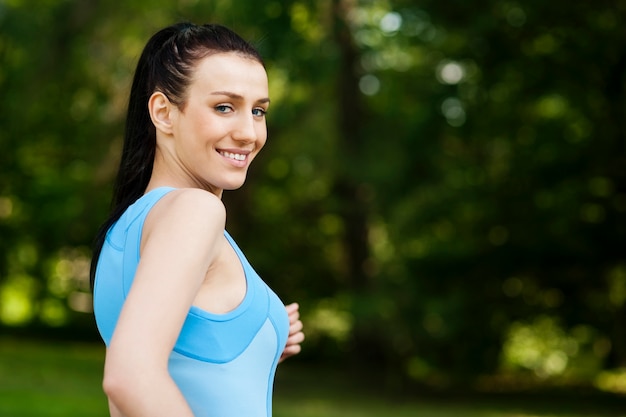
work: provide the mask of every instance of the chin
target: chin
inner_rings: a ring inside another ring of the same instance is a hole
[[[237,190],[243,186],[243,184],[242,184],[238,186],[231,186],[223,188],[224,191],[233,191]]]
[[[224,190],[231,191],[236,190],[240,188],[245,184],[245,180],[241,180],[243,181],[232,182],[227,184],[224,184],[224,187],[221,188]]]

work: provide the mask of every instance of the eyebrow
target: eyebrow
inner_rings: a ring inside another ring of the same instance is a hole
[[[244,97],[238,94],[232,92],[226,91],[216,91],[209,93],[212,95],[223,95],[231,98],[235,100],[244,100]],[[258,103],[269,103],[270,99],[268,97],[264,98],[263,98],[256,101]]]

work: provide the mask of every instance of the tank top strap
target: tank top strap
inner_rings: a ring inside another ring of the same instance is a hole
[[[133,280],[138,264],[140,257],[140,248],[143,226],[146,218],[149,212],[156,203],[164,196],[176,188],[170,187],[159,187],[145,194],[129,207],[126,214],[128,215],[125,221],[125,232],[126,238],[124,255],[123,256],[123,271],[124,283],[123,281],[124,294],[127,295]]]

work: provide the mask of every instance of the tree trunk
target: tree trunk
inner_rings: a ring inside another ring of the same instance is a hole
[[[370,255],[368,240],[368,206],[361,191],[364,182],[354,174],[354,164],[362,164],[362,153],[360,149],[364,141],[361,122],[364,118],[364,108],[359,88],[359,53],[352,36],[349,25],[348,16],[354,6],[351,0],[333,0],[333,34],[340,53],[340,66],[337,81],[338,102],[340,106],[337,119],[340,142],[338,148],[341,159],[334,188],[340,207],[340,214],[345,226],[344,242],[347,258],[347,267],[348,281],[352,290],[361,291],[368,287],[368,276],[364,268]]]

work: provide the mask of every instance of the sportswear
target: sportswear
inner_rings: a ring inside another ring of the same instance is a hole
[[[270,417],[272,413],[272,401],[273,381],[278,361],[285,346],[288,335],[289,322],[284,305],[276,295],[261,279],[251,266],[230,235],[224,230],[225,236],[235,251],[243,267],[247,285],[246,294],[240,305],[230,312],[223,314],[213,314],[192,305],[189,311],[174,348],[169,357],[168,368],[171,376],[185,397],[196,417]],[[121,309],[133,281],[140,257],[140,244],[143,224],[151,208],[166,194],[175,188],[161,187],[148,192],[131,205],[115,224],[108,230],[97,265],[94,290],[94,312],[98,329],[106,345],[110,343]]]

